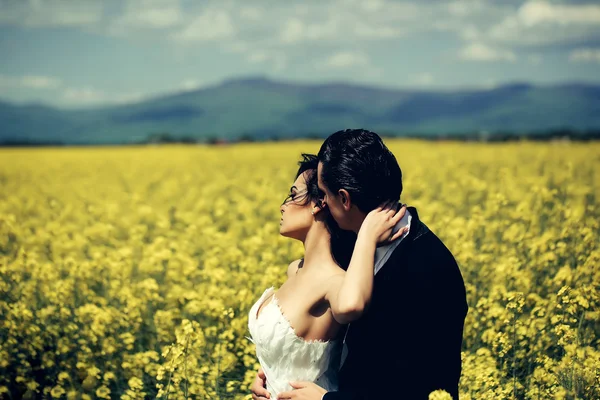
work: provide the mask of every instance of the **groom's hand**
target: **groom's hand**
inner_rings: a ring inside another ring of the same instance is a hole
[[[257,375],[251,387],[252,397],[253,400],[261,400],[270,399],[270,393],[266,389],[266,377],[262,368],[259,368]]]
[[[321,400],[323,396],[327,391],[319,386],[311,382],[290,382],[290,384],[295,390],[280,393],[277,398],[279,400],[287,399],[300,400]]]

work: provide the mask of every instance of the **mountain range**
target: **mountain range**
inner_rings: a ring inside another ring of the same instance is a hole
[[[152,98],[133,104],[74,110],[59,109],[41,105],[17,105],[0,101],[0,143],[126,144],[143,142],[156,135],[164,135],[196,141],[249,139],[254,140],[282,139],[302,137],[322,137],[340,129],[352,127],[366,128],[388,136],[450,136],[468,132],[506,133],[516,135],[558,129],[568,129],[580,131],[600,129],[600,85],[570,84],[543,86],[520,83],[485,89],[436,90],[409,90],[380,88],[341,83],[319,84],[303,84],[275,81],[263,78],[232,79],[211,87]]]

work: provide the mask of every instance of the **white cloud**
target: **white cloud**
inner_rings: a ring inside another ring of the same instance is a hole
[[[423,86],[428,86],[434,83],[434,77],[431,73],[425,72],[417,74],[413,78],[413,80],[416,85]]]
[[[21,85],[26,88],[43,89],[53,89],[57,88],[61,85],[61,81],[59,79],[45,76],[23,76],[20,80]]]
[[[79,103],[99,103],[105,101],[106,97],[104,92],[90,87],[85,87],[81,88],[66,88],[63,93],[63,98],[68,101],[76,104]]]
[[[179,9],[175,8],[166,8],[164,9],[158,8],[146,9],[136,14],[136,15],[132,22],[138,22],[144,25],[160,28],[169,27],[177,24],[181,19],[182,15]]]
[[[247,52],[247,61],[253,64],[259,63],[263,63],[267,64],[273,68],[273,70],[278,71],[278,72],[284,70],[287,65],[287,60],[285,54],[276,51],[260,50],[255,50]]]
[[[401,36],[403,32],[400,28],[393,26],[376,26],[363,23],[355,25],[355,35],[362,38],[371,38],[375,39],[392,38]]]
[[[569,56],[569,61],[578,63],[585,62],[593,62],[600,63],[600,48],[579,48],[581,49],[576,49],[571,52]]]
[[[252,52],[248,57],[248,61],[251,63],[261,63],[267,61],[268,57],[267,53],[263,51]]]
[[[323,64],[324,68],[336,69],[340,69],[354,67],[358,67],[370,65],[369,59],[364,53],[347,51],[342,51],[334,54],[327,58]]]
[[[257,43],[244,40],[236,40],[224,43],[222,48],[227,52],[242,55],[249,64],[265,64],[273,70],[279,72],[285,69],[288,64],[288,59],[284,50],[281,46],[277,46],[278,42],[273,43],[263,42]]]
[[[457,35],[461,39],[469,42],[474,41],[480,40],[482,36],[481,30],[474,24],[458,20],[446,19],[440,19],[432,22],[432,28],[437,31],[446,32]]]
[[[460,17],[468,17],[486,10],[489,6],[485,1],[477,0],[457,0],[446,3],[447,11],[452,15]]]
[[[103,7],[102,3],[97,1],[83,0],[72,1],[50,0],[43,1],[39,0],[24,0],[7,3],[3,3],[0,15],[0,24],[5,24],[30,27],[34,28],[51,27],[73,27],[84,26],[97,23],[100,21],[103,15]]]
[[[502,21],[492,26],[488,33],[490,39],[505,42],[511,42],[517,45],[550,45],[591,39],[590,37],[599,35],[600,17],[600,6],[591,4],[557,4],[535,0],[526,2],[514,13],[505,17]]]
[[[257,7],[249,6],[244,6],[239,10],[240,16],[241,18],[252,21],[259,21],[263,15],[263,11]]]
[[[181,82],[180,87],[182,89],[185,91],[192,91],[197,90],[206,86],[206,84],[202,82],[195,79],[188,79]]]
[[[308,16],[305,21],[297,17],[289,18],[282,27],[279,34],[280,41],[285,44],[290,44],[308,41],[324,41],[338,43],[352,41],[358,39],[382,39],[399,37],[405,33],[404,29],[401,29],[398,24],[387,22],[366,22],[356,16],[339,11],[328,14],[330,15],[324,20]]]
[[[61,86],[61,80],[56,78],[47,76],[30,75],[22,76],[12,76],[0,75],[0,87],[9,88],[43,89],[41,90],[55,89]]]
[[[260,44],[249,42],[242,40],[236,40],[229,43],[224,44],[223,49],[228,52],[242,55],[249,64],[259,64],[263,63],[267,65],[277,72],[284,70],[287,66],[288,62],[286,54],[281,48],[265,42],[265,47],[260,47]]]
[[[114,34],[120,34],[128,32],[133,29],[163,29],[178,25],[183,21],[183,14],[178,0],[128,0],[124,9],[124,13],[111,24],[109,31]]]
[[[532,54],[527,57],[528,62],[533,65],[538,65],[542,63],[543,59],[542,55],[538,54]]]
[[[419,13],[419,17],[417,23],[421,30],[427,31],[429,30],[455,33],[464,40],[471,41],[482,40],[482,35],[484,31],[488,30],[489,26],[497,24],[502,19],[514,12],[514,8],[512,8],[508,2],[494,2],[483,0],[455,0],[446,2],[439,2],[427,8],[422,6],[423,10]]]
[[[481,33],[477,28],[477,27],[470,25],[466,25],[459,31],[460,35],[463,40],[471,41],[475,41],[476,40],[480,37]]]
[[[324,21],[313,23],[306,23],[298,18],[294,18],[288,19],[280,33],[280,40],[284,43],[294,43],[302,41],[310,41],[339,38],[339,27],[341,26],[341,22],[339,18],[335,16],[332,16]]]
[[[332,44],[338,44],[352,42],[359,40],[376,40],[396,38],[411,32],[419,32],[425,29],[431,28],[431,13],[438,8],[414,2],[400,2],[388,0],[335,0],[327,2],[308,2],[292,7],[294,11],[279,9],[272,12],[286,16],[284,18],[272,17],[274,21],[283,20],[278,36],[282,44],[297,44],[303,42],[318,42]],[[268,15],[262,20],[269,20]]]
[[[411,2],[407,1],[402,1],[386,0],[383,5],[379,10],[374,20],[369,19],[368,22],[374,24],[380,24],[382,23],[394,25],[400,21],[413,27],[422,26],[425,22],[429,27],[429,18],[433,13],[440,12],[440,6],[433,4],[427,4],[427,2],[415,1]],[[358,20],[367,20],[358,15]],[[362,0],[355,0],[356,3],[360,4]]]
[[[145,99],[147,96],[139,92],[133,92],[127,93],[122,93],[114,95],[108,101],[117,104],[128,104],[138,102]]]
[[[287,43],[293,43],[299,41],[304,37],[305,25],[299,18],[294,18],[287,21],[282,30],[280,36],[282,42]]]
[[[174,39],[182,41],[211,41],[230,38],[234,37],[237,32],[236,28],[228,11],[223,9],[210,8],[205,10],[202,14],[197,17],[186,27],[181,31],[172,36]]]
[[[499,84],[497,80],[496,79],[488,78],[478,85],[477,85],[480,89],[489,90],[499,87]]]
[[[244,54],[252,50],[252,46],[246,42],[242,40],[237,40],[228,43],[224,43],[223,48],[226,51],[230,53],[239,54]]]
[[[385,2],[382,0],[364,0],[361,2],[361,6],[364,11],[371,12],[377,12],[381,10],[385,7]]]
[[[512,62],[516,60],[515,54],[511,50],[496,49],[482,43],[475,42],[468,45],[461,50],[459,54],[461,59],[469,61],[487,62],[502,61],[508,61]]]
[[[567,24],[600,24],[600,6],[592,4],[556,4],[545,1],[534,0],[527,2],[520,7],[518,12],[517,17],[525,26],[531,26],[544,23]]]
[[[89,86],[82,87],[68,87],[63,90],[62,97],[62,102],[68,106],[84,106],[116,104],[123,104],[134,103],[142,100],[147,97],[139,92],[108,93],[102,90]]]

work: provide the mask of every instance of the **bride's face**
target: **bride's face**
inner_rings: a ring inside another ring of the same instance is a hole
[[[304,240],[310,228],[314,221],[314,216],[311,212],[316,208],[313,203],[307,200],[307,191],[306,178],[308,171],[298,176],[298,177],[290,189],[288,196],[280,208],[281,213],[280,230],[280,235],[300,240]]]

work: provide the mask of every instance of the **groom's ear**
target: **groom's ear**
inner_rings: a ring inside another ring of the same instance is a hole
[[[350,195],[346,189],[340,189],[338,192],[340,199],[341,204],[345,211],[349,211],[351,208],[351,200]]]

